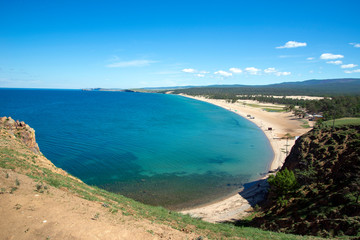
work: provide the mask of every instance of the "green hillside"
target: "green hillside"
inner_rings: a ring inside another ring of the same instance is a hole
[[[281,171],[269,181],[271,186],[268,199],[263,208],[263,215],[257,217],[253,222],[253,226],[257,226],[267,230],[290,232],[288,233],[319,235],[324,237],[349,235],[350,236],[360,236],[360,230],[360,125],[339,125],[335,127],[317,127],[297,140]],[[342,123],[347,122],[343,119]]]

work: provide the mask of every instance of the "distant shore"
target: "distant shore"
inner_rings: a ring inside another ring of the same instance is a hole
[[[262,104],[254,101],[246,100],[234,103],[227,102],[219,99],[210,99],[203,96],[192,96],[180,94],[182,96],[213,104],[235,113],[253,122],[264,132],[270,143],[274,153],[274,157],[269,167],[269,171],[273,172],[282,167],[287,154],[286,151],[290,151],[295,142],[295,138],[302,135],[312,129],[301,127],[305,123],[300,121],[289,112],[276,111],[272,112],[263,110],[263,108],[281,108],[281,106],[272,104]],[[189,214],[194,217],[201,218],[206,221],[211,222],[217,222],[230,221],[235,218],[239,218],[246,215],[248,210],[255,204],[263,199],[267,185],[266,181],[259,181],[251,187],[246,189],[235,195],[220,201],[191,209],[180,211],[184,214]],[[267,178],[268,174],[264,177]]]

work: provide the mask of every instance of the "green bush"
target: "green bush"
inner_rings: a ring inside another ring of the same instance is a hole
[[[271,190],[274,194],[276,199],[281,206],[286,205],[287,203],[286,199],[287,199],[295,193],[298,187],[298,185],[294,172],[285,168],[285,169],[279,172],[275,175],[276,176],[272,175],[268,178],[268,183],[270,184]]]

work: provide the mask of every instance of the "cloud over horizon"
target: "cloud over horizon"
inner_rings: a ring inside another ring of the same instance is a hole
[[[353,68],[359,65],[353,64],[347,64],[345,65],[341,65],[341,68],[345,69],[346,68]]]
[[[273,74],[277,76],[286,76],[291,75],[291,72],[281,72],[272,67],[266,69],[265,68],[264,73],[269,74]]]
[[[327,60],[332,60],[337,59],[344,58],[344,56],[339,54],[335,55],[337,54],[327,53],[323,53],[320,57],[320,59]]]
[[[275,68],[271,67],[272,68],[268,68],[263,71],[266,73],[273,73],[277,72]]]
[[[360,69],[355,69],[357,70],[345,70],[344,73],[349,73],[347,74],[352,73],[360,73]]]
[[[231,72],[236,74],[244,72],[240,69],[238,68],[230,68],[229,71],[231,71]]]
[[[214,75],[218,75],[222,77],[234,77],[235,75],[243,73],[251,75],[262,75],[262,73],[268,74],[269,75],[282,76],[286,76],[291,75],[291,72],[282,72],[273,67],[270,67],[263,70],[255,67],[247,67],[243,70],[239,68],[236,68],[232,67],[234,68],[229,68],[229,71],[220,70],[213,72]],[[187,68],[180,70],[183,72],[192,74],[197,77],[203,78],[207,76],[210,72],[204,70],[200,71],[192,68]],[[209,75],[210,79],[213,76]]]
[[[277,49],[290,48],[305,47],[308,45],[306,44],[308,43],[304,42],[289,41],[285,43],[285,45],[277,47],[276,47]]]
[[[291,75],[291,72],[276,72],[275,75],[278,76],[286,76]]]
[[[226,77],[228,77],[232,76],[232,73],[227,72],[222,70],[220,70],[213,73],[219,75]]]
[[[343,62],[341,60],[337,60],[335,61],[331,61],[325,62],[329,64],[341,65]]]
[[[261,71],[261,69],[258,69],[254,67],[249,67],[245,68],[245,71],[250,74],[253,75],[258,75]]]
[[[182,70],[182,72],[189,73],[196,73],[197,71],[197,70],[190,68],[186,68]]]
[[[354,46],[356,48],[360,48],[360,43],[349,43],[349,44]]]

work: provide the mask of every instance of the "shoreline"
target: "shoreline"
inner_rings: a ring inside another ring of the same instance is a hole
[[[270,172],[274,172],[283,166],[286,156],[286,148],[289,153],[296,140],[283,138],[288,134],[296,138],[309,131],[312,128],[302,128],[303,124],[289,112],[270,112],[262,110],[261,107],[253,107],[254,101],[245,100],[234,103],[229,103],[221,99],[210,99],[203,96],[191,96],[183,94],[178,94],[181,96],[209,103],[233,112],[246,119],[252,122],[263,131],[269,142],[274,153],[274,157],[268,166],[269,172],[257,181],[254,181],[252,186],[244,189],[234,195],[202,205],[193,208],[180,210],[180,213],[192,215],[190,216],[199,218],[209,222],[218,222],[231,221],[246,216],[255,204],[263,200],[266,194],[266,190],[268,185],[265,179],[269,176]],[[275,107],[280,105],[269,104],[265,104],[264,107],[270,105]],[[260,103],[255,103],[260,106]]]

